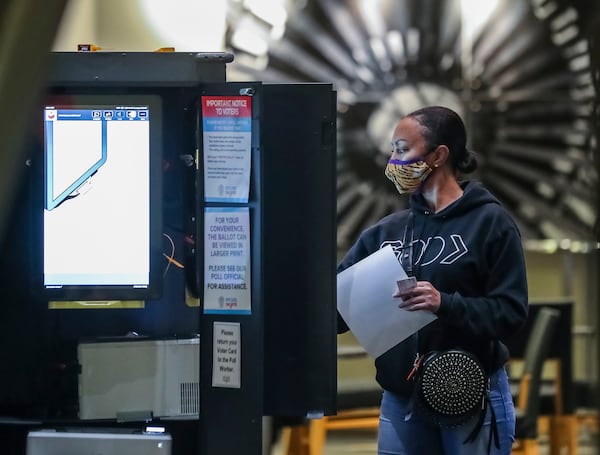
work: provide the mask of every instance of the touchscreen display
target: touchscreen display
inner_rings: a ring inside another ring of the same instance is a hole
[[[101,285],[146,288],[150,285],[150,238],[151,224],[150,209],[151,123],[154,115],[147,104],[99,104],[95,105],[46,105],[44,109],[44,178],[45,203],[43,221],[43,286],[48,289],[59,289],[68,286],[92,286]]]

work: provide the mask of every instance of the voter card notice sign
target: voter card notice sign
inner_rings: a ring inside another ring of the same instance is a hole
[[[213,322],[213,366],[212,387],[237,388],[241,388],[241,336],[240,323],[222,322]]]
[[[204,193],[206,202],[221,202],[248,203],[250,176],[251,158],[252,98],[248,96],[202,96],[201,102],[203,137],[204,177]]]
[[[251,262],[249,216],[249,209],[245,207],[229,207],[225,208],[205,207],[204,259],[204,312],[215,314],[251,314]]]

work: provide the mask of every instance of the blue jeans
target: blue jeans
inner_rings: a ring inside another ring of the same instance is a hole
[[[473,442],[463,443],[477,423],[478,416],[458,427],[452,428],[442,428],[425,420],[416,413],[412,413],[408,419],[405,418],[409,412],[409,400],[384,390],[380,414],[378,444],[378,455],[487,455],[491,424],[491,412],[488,408],[482,428]],[[504,368],[501,368],[490,376],[490,406],[494,408],[498,431],[500,448],[497,448],[492,440],[490,455],[510,455],[515,431],[515,419],[514,406],[509,384],[508,377]]]

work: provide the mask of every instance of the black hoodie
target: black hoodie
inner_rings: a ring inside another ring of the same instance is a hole
[[[421,194],[411,194],[410,202],[411,208],[388,215],[375,225],[365,230],[338,266],[338,273],[390,243],[406,270],[410,268],[406,262],[411,255],[410,245],[412,240],[412,264],[414,276],[420,281],[429,281],[441,293],[441,304],[437,313],[438,319],[376,359],[377,381],[385,389],[408,397],[413,385],[406,380],[417,352],[421,354],[434,350],[459,347],[473,352],[491,373],[508,361],[508,351],[501,341],[515,333],[526,320],[528,308],[527,283],[521,240],[518,228],[497,199],[477,181],[461,182],[464,193],[460,198],[438,213],[432,213]],[[349,329],[338,315],[338,334]]]

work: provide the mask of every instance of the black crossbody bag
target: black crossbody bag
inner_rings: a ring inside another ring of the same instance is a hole
[[[418,358],[408,378],[414,377],[415,382],[413,396],[413,403],[414,411],[431,422],[441,427],[455,427],[465,424],[475,416],[480,415],[471,432],[463,442],[468,443],[474,441],[483,426],[488,407],[491,415],[491,428],[487,449],[490,454],[492,440],[498,449],[500,444],[495,412],[489,401],[490,381],[489,376],[485,369],[476,357],[470,352],[460,349],[451,349],[439,351],[433,351]]]
[[[413,405],[418,413],[440,427],[456,427],[464,424],[479,414],[477,421],[472,431],[466,439],[465,443],[473,441],[482,428],[489,403],[489,392],[490,384],[488,372],[474,354],[463,349],[456,348],[430,352],[416,358],[413,368],[407,379],[414,379]],[[414,229],[411,225],[411,235],[410,242],[406,248],[408,225],[414,220],[412,210],[407,219],[403,239],[401,262],[409,276],[413,275],[412,251],[414,240]],[[488,447],[490,453],[492,438],[499,449],[499,437],[493,407],[489,406],[491,413],[491,430]],[[491,351],[493,360],[496,344],[492,343]]]
[[[432,351],[420,358],[414,375],[415,381],[414,399],[418,412],[437,425],[445,427],[453,427],[461,425],[485,410],[488,387],[488,375],[479,361],[474,355],[467,351],[459,349],[451,349],[440,351]]]

